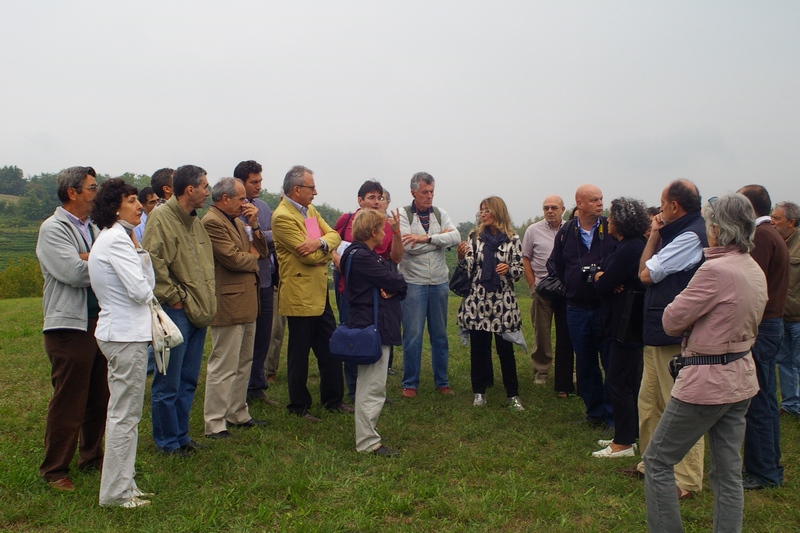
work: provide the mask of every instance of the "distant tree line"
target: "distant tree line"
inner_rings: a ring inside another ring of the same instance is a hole
[[[23,225],[35,222],[40,222],[51,215],[60,202],[57,196],[56,178],[58,173],[43,173],[25,178],[22,169],[15,166],[5,166],[0,169],[0,194],[20,197],[15,201],[0,199],[0,216],[7,220],[16,218],[16,225]],[[113,177],[120,177],[140,190],[150,185],[150,176],[145,174],[136,174],[127,172],[119,176],[113,176],[106,174],[98,174],[97,178],[98,184]],[[325,203],[315,206],[325,220],[332,226],[343,212]],[[259,197],[274,209],[278,204],[281,197],[279,193],[272,193],[262,189]]]

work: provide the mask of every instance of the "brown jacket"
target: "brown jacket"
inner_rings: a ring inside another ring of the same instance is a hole
[[[259,311],[259,294],[258,259],[265,257],[267,252],[267,246],[264,238],[254,237],[253,244],[260,254],[258,258],[249,252],[250,244],[243,222],[237,218],[231,220],[221,211],[212,205],[201,221],[211,240],[213,250],[215,274],[215,290],[217,301],[217,312],[210,326],[227,326],[252,322],[257,318]]]

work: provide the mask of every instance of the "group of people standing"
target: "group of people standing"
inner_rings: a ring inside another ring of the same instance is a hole
[[[383,445],[375,426],[385,401],[393,346],[403,346],[402,397],[413,398],[419,389],[423,330],[428,324],[434,385],[440,394],[453,394],[448,381],[447,301],[449,276],[444,250],[456,246],[458,261],[471,283],[456,316],[462,336],[469,339],[473,406],[487,405],[486,389],[493,384],[492,338],[499,358],[508,406],[522,412],[513,345],[525,345],[513,284],[524,275],[532,296],[534,382],[545,384],[554,365],[554,387],[560,398],[573,393],[573,352],[578,393],[584,402],[588,425],[614,427],[614,439],[599,441],[601,458],[633,457],[638,437],[644,461],[621,472],[645,479],[649,522],[655,532],[680,528],[679,502],[702,488],[703,434],[708,432],[712,453],[712,485],[722,509],[714,519],[741,528],[741,491],[782,484],[775,374],[776,357],[795,378],[786,382],[784,410],[794,412],[797,394],[796,320],[783,321],[784,310],[795,312],[797,275],[788,258],[797,255],[797,205],[783,201],[773,212],[767,190],[755,184],[702,205],[696,185],[683,179],[666,186],[656,213],[634,198],[615,198],[605,218],[600,188],[586,184],[577,189],[574,216],[566,222],[561,197],[545,198],[543,219],[529,226],[522,240],[513,230],[505,202],[495,195],[480,201],[477,228],[463,239],[445,211],[433,205],[435,182],[430,173],[416,173],[410,182],[412,204],[389,212],[388,193],[377,181],[366,181],[357,192],[358,211],[346,214],[331,228],[311,204],[317,193],[313,171],[296,165],[284,177],[282,199],[274,213],[259,198],[262,167],[254,161],[244,161],[210,190],[205,170],[192,165],[155,172],[151,190],[140,193],[120,179],[106,180],[99,189],[92,167],[71,167],[58,176],[59,209],[42,224],[36,250],[44,276],[44,343],[52,365],[53,398],[48,409],[42,477],[56,490],[72,490],[68,465],[80,439],[79,468],[103,468],[100,504],[135,507],[149,503],[132,478],[146,380],[151,306],[157,300],[184,335],[184,344],[171,350],[168,368],[155,374],[152,385],[153,439],[162,453],[185,456],[205,447],[189,435],[189,415],[198,381],[207,326],[211,328],[212,352],[208,359],[204,411],[206,438],[232,438],[229,429],[267,426],[249,415],[248,401],[267,401],[269,339],[282,318],[288,327],[287,366],[288,412],[317,423],[307,385],[309,352],[313,349],[320,372],[320,402],[331,412],[355,413],[356,450],[391,457],[399,451]],[[328,270],[332,261],[337,272],[335,290],[340,322],[356,328],[372,324],[376,305],[384,353],[377,363],[344,369],[327,346],[336,323],[328,295]],[[535,290],[548,277],[562,284],[560,297]],[[685,368],[674,378],[668,367],[674,355]],[[196,214],[210,194],[214,203],[201,221]],[[345,377],[355,409],[343,402]],[[554,317],[556,337],[554,359],[549,330]],[[744,480],[738,449],[744,441]]]
[[[743,491],[781,485],[779,410],[776,397],[776,359],[786,374],[787,408],[798,381],[796,361],[800,348],[790,334],[796,319],[789,306],[798,301],[798,246],[792,239],[798,213],[796,203],[782,202],[773,210],[768,192],[761,185],[749,185],[732,194],[711,198],[703,208],[698,188],[688,180],[676,180],[664,188],[658,210],[649,209],[640,201],[623,197],[612,201],[608,218],[602,216],[603,196],[595,185],[582,185],[576,192],[576,209],[570,221],[547,215],[552,211],[563,213],[563,202],[557,196],[545,199],[545,219],[529,227],[523,240],[526,274],[533,298],[531,310],[537,344],[532,354],[537,383],[545,383],[552,358],[548,349],[551,316],[556,317],[556,390],[561,397],[572,392],[568,380],[574,349],[577,388],[586,408],[585,424],[613,429],[613,439],[597,441],[604,448],[591,454],[599,458],[634,457],[639,439],[643,460],[619,472],[644,480],[650,531],[682,531],[678,504],[703,488],[704,434],[708,434],[712,469],[710,480],[716,499],[714,518],[716,531],[741,531]],[[536,286],[550,275],[563,283],[563,297],[535,293]]]

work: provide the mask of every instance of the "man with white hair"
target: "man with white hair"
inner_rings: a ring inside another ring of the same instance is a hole
[[[784,337],[776,361],[778,368],[781,393],[781,414],[786,413],[796,416],[800,416],[800,394],[798,388],[800,365],[800,234],[797,230],[797,225],[800,220],[800,206],[792,202],[778,202],[772,211],[771,220],[772,224],[784,240],[788,248],[790,261],[789,282],[783,316],[784,328]]]

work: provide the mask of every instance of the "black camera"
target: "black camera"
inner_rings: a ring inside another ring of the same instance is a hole
[[[593,286],[594,282],[595,274],[602,269],[596,264],[590,264],[590,265],[582,267],[581,271],[584,276],[584,280],[587,285]]]

